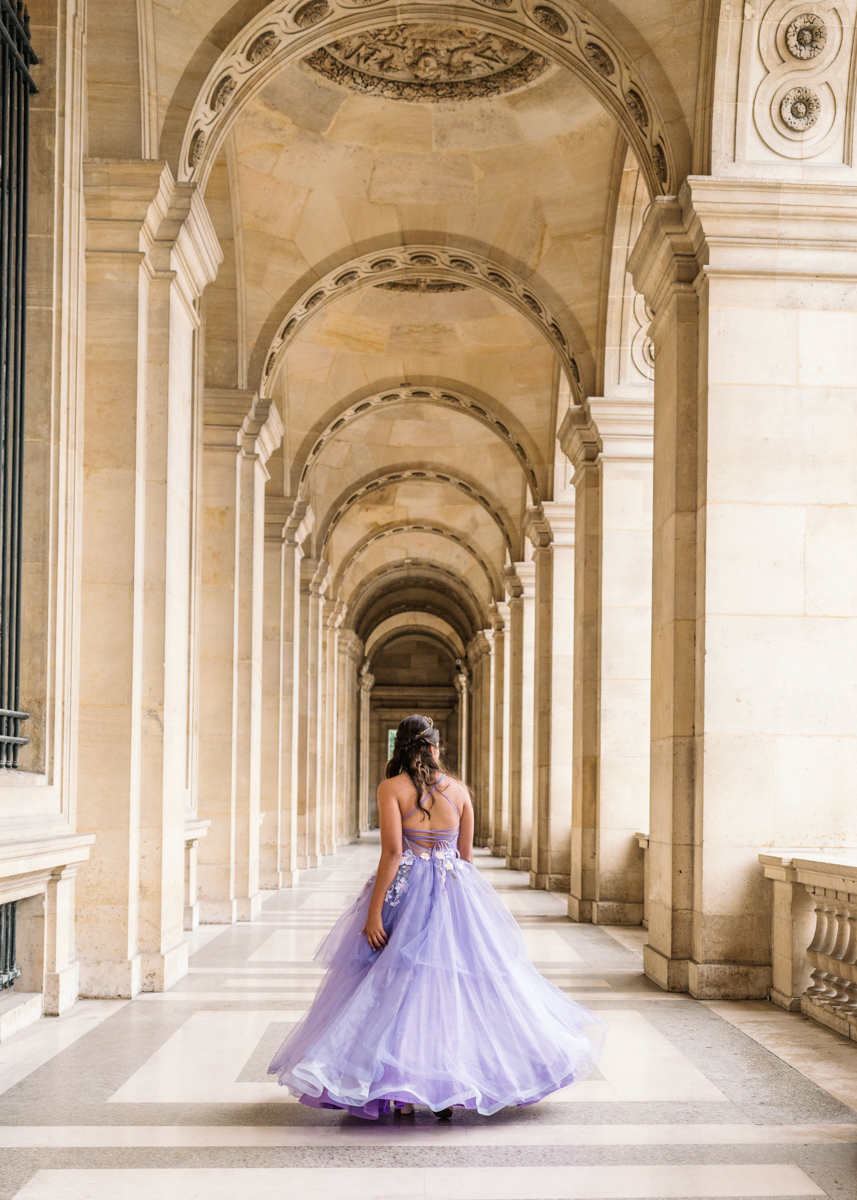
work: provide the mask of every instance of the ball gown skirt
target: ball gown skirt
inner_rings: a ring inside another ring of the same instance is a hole
[[[480,871],[458,857],[456,838],[427,847],[404,832],[406,848],[396,876],[385,897],[382,918],[388,941],[382,951],[373,951],[362,931],[367,917],[375,876],[334,926],[315,958],[329,968],[311,1007],[280,1047],[268,1070],[303,1103],[314,1107],[343,1109],[358,1117],[375,1119],[401,1101],[425,1105],[435,1111],[458,1105],[489,1116],[505,1106],[526,1106],[588,1075],[596,1063],[605,1025],[537,972],[528,958],[520,928]]]

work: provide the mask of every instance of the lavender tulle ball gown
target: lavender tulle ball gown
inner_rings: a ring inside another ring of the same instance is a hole
[[[374,875],[335,925],[315,957],[329,968],[311,1007],[279,1048],[268,1070],[303,1103],[317,1108],[337,1108],[369,1120],[391,1111],[396,1102],[426,1105],[436,1112],[458,1105],[489,1116],[505,1106],[526,1106],[588,1075],[594,1066],[605,1027],[601,1021],[539,974],[528,958],[521,930],[493,889],[473,866],[457,856],[458,829],[408,829],[403,826],[403,857],[382,909],[388,940],[385,949],[374,952],[361,932],[367,919]]]

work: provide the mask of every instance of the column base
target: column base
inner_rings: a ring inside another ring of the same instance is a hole
[[[506,860],[506,868],[510,870],[526,872],[530,872],[531,862],[531,857],[527,856],[515,856],[507,855]]]
[[[604,925],[630,926],[635,927],[641,925],[643,916],[643,902],[628,902],[594,901],[592,905],[592,914],[591,919],[593,924]]]
[[[567,903],[567,910],[569,918],[579,923],[592,923],[593,901],[580,898],[570,893]]]
[[[698,963],[692,960],[688,964],[688,990],[693,997],[699,999],[718,999],[739,1000],[766,999],[770,992],[772,972],[771,966],[735,963]]]
[[[543,873],[530,870],[530,887],[535,889],[567,893],[570,886],[570,875]]]
[[[230,925],[235,923],[237,919],[237,903],[235,899],[224,900],[200,899],[198,903],[199,917],[199,924],[223,924]]]
[[[142,989],[142,962],[140,954],[130,959],[116,960],[79,960],[80,976],[79,994],[81,998],[105,999],[120,998],[134,998]]]
[[[60,971],[51,973],[46,973],[44,981],[44,1014],[50,1016],[58,1016],[72,1007],[78,998],[79,988],[79,963],[76,961]]]
[[[260,916],[262,908],[263,897],[261,892],[257,892],[254,896],[236,900],[236,908],[237,914],[236,918],[238,922],[250,922],[255,920]]]
[[[671,959],[647,944],[643,948],[644,969],[646,976],[664,990],[671,992],[688,992],[688,972],[689,960],[679,959]]]
[[[267,872],[260,875],[260,891],[275,891],[295,887],[299,877],[299,870],[280,870]]]
[[[142,963],[142,992],[165,992],[188,973],[188,944],[184,939],[169,951],[161,953],[145,953],[141,955]]]
[[[802,1011],[802,997],[795,997],[781,992],[772,987],[769,997],[772,1003],[785,1010],[785,1011],[796,1012]]]
[[[320,867],[322,862],[322,856],[318,855],[304,855],[298,857],[298,869],[316,869]]]

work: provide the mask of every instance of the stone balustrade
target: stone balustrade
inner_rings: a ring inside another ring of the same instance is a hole
[[[772,1002],[791,1011],[800,1011],[857,1042],[857,848],[811,850],[768,850],[758,853],[764,872],[773,884],[772,953]]]

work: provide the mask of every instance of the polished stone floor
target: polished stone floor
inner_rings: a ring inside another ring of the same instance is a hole
[[[609,1037],[596,1077],[527,1109],[507,1109],[489,1119],[457,1111],[451,1123],[439,1123],[426,1111],[371,1123],[298,1105],[265,1076],[268,1061],[287,1030],[309,1003],[321,975],[311,958],[322,936],[374,867],[379,844],[369,836],[303,876],[299,888],[268,896],[260,922],[232,927],[207,926],[192,936],[191,973],[170,991],[126,1001],[88,1001],[57,1020],[46,1020],[0,1047],[0,1200],[311,1200],[403,1200],[549,1200],[720,1197],[781,1199],[802,1196],[857,1200],[857,1047],[802,1018],[763,1004],[702,1003],[658,991],[641,973],[642,931],[578,926],[565,919],[562,898],[528,889],[526,879],[484,855],[476,860],[524,929],[531,955],[541,971],[608,1021]]]

